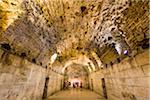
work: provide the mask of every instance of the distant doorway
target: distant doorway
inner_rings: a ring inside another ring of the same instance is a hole
[[[47,98],[48,85],[49,81],[49,77],[46,77],[44,89],[43,94],[42,100],[43,99]]]
[[[93,92],[93,79],[91,79],[91,89]]]
[[[102,78],[102,85],[104,97],[107,99],[108,98],[107,95],[106,87],[105,80],[106,79]]]
[[[61,82],[60,87],[62,91],[64,85],[63,84],[63,80],[61,80]]]

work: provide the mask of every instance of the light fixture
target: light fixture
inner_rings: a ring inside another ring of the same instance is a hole
[[[52,62],[53,64],[56,59],[58,55],[57,53],[54,53],[51,57],[50,63],[52,64]]]
[[[125,50],[124,53],[124,55],[128,55],[128,50]]]
[[[119,43],[115,45],[115,49],[116,49],[119,55],[121,55],[121,47]]]

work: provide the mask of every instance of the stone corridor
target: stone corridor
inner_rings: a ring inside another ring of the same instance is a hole
[[[150,4],[149,0],[0,0],[0,100],[150,100],[150,59],[149,61],[150,51],[149,46],[150,40],[149,20],[150,18]]]

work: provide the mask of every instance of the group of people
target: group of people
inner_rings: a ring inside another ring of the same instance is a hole
[[[73,82],[73,88],[78,88],[78,87],[82,88],[82,83],[81,81],[79,85],[79,82]]]
[[[63,88],[66,89],[67,89],[71,86],[71,82],[67,81],[65,81],[64,84]]]
[[[72,82],[72,85],[71,82],[67,81],[65,81],[64,84],[64,89],[69,89],[69,87],[78,88],[82,88],[83,87],[82,84],[83,86],[82,82],[78,83],[80,82]]]

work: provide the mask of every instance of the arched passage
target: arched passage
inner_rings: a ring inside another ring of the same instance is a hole
[[[75,64],[75,63],[71,65],[65,69],[64,77],[64,81],[66,82],[70,82],[70,86],[69,84],[66,88],[71,88],[69,89],[74,88],[80,88],[80,87],[88,89],[89,87],[89,79],[88,81],[89,77],[88,79],[89,72],[90,73],[88,68],[86,68],[88,67],[80,64]]]
[[[99,100],[101,96],[103,100],[107,99],[110,100],[149,100],[149,92],[150,88],[149,83],[150,78],[149,47],[149,41],[150,37],[149,32],[149,0],[0,0],[0,100],[40,100],[43,98],[48,98],[55,94],[54,98],[50,98],[50,100],[62,100],[69,96],[69,100],[72,100],[72,98],[84,100]],[[79,89],[63,91],[62,88],[66,74],[68,76],[67,80],[71,81],[70,79],[77,77],[83,79],[81,80],[87,79],[87,73],[91,90],[80,91]],[[98,96],[93,92],[97,92]],[[82,73],[84,73],[84,79],[82,74]]]
[[[79,57],[68,61],[65,63],[63,69],[62,67],[62,72],[63,74],[66,68],[74,63],[76,64],[80,64],[86,66],[87,66],[87,67],[89,71],[90,72],[95,71],[95,66],[91,60],[87,57],[84,55],[80,55]]]

